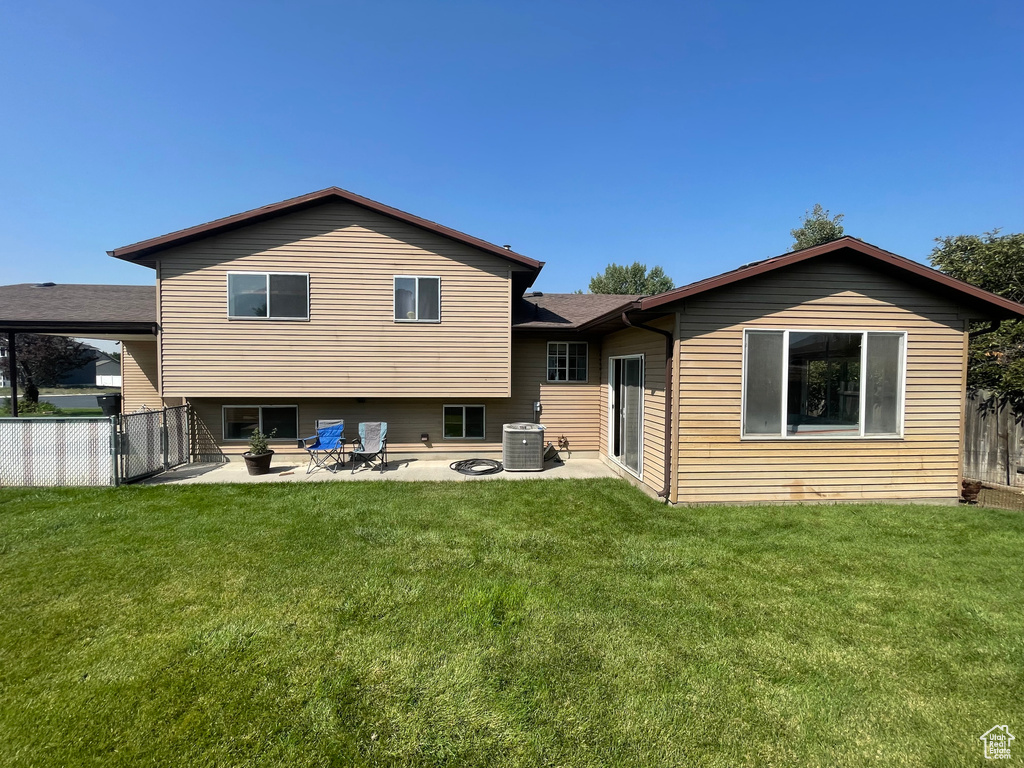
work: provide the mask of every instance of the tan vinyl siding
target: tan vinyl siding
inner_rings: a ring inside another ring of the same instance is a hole
[[[768,275],[748,285],[742,284],[687,301],[678,317],[678,472],[677,501],[682,502],[755,502],[810,500],[928,499],[951,500],[958,496],[963,380],[964,323],[955,305],[904,282],[844,261],[824,259]],[[908,332],[904,439],[740,439],[743,329],[890,330]]]
[[[539,422],[546,426],[545,439],[558,447],[560,437],[566,437],[569,451],[596,451],[600,448],[599,425],[602,411],[601,400],[601,345],[599,340],[588,340],[588,382],[547,382],[547,342],[567,340],[542,338],[524,340],[517,338],[513,342],[513,394],[509,414],[530,414],[526,418],[532,422],[533,404],[538,400],[543,404]],[[520,415],[513,420],[523,420]]]
[[[602,393],[601,399],[602,407],[599,421],[601,452],[607,456],[609,452],[608,420],[611,407],[608,388],[609,358],[617,356],[643,354],[644,360],[642,475],[640,481],[652,491],[661,492],[664,486],[665,406],[665,337],[651,331],[632,328],[611,334],[603,338],[601,375]],[[674,325],[674,317],[670,316],[646,324],[671,331]]]
[[[127,413],[138,411],[144,406],[153,409],[159,409],[163,405],[159,392],[157,356],[157,341],[122,341],[121,373],[122,377],[122,412]]]
[[[355,399],[265,398],[243,398],[189,399],[216,442],[228,453],[243,451],[245,443],[222,440],[222,405],[298,405],[300,435],[312,435],[316,419],[344,418],[347,424],[346,433],[351,439],[357,434],[358,421],[387,421],[389,425],[389,446],[394,452],[492,454],[501,452],[502,428],[504,423],[532,421],[534,401],[541,400],[543,410],[540,421],[547,427],[546,439],[557,445],[560,436],[566,436],[570,451],[596,451],[598,447],[598,425],[600,409],[600,344],[592,341],[589,346],[589,381],[585,384],[546,383],[546,341],[538,338],[514,341],[512,373],[513,396],[509,398],[453,397],[423,399],[399,398],[367,398],[362,404]],[[485,405],[485,440],[445,440],[442,436],[442,409],[444,404]],[[292,449],[296,443],[285,440],[276,443],[279,448]],[[425,446],[420,439],[421,433],[429,433],[431,440]]]
[[[461,399],[510,396],[510,341],[511,271],[520,268],[490,254],[347,203],[331,203],[186,245],[161,254],[158,290],[161,311],[163,392],[167,396],[204,397],[408,397],[443,396]],[[226,283],[228,271],[300,272],[310,274],[310,321],[228,320]],[[441,277],[441,323],[395,323],[393,317],[393,279],[397,274]]]

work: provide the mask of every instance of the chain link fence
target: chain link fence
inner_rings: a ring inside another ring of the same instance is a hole
[[[116,484],[116,465],[114,458],[117,428],[116,417],[91,418],[0,418],[0,486],[107,486]]]
[[[0,486],[109,486],[140,479],[188,462],[192,459],[191,416],[189,406],[177,406],[157,411],[149,411],[102,418],[0,418]]]

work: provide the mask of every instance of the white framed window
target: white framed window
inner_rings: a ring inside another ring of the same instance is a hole
[[[227,276],[228,318],[235,319],[304,320],[309,320],[309,275],[305,273],[261,272],[229,272]]]
[[[906,331],[878,332],[874,331],[745,329],[743,343],[742,437],[747,438],[770,439],[776,438],[797,439],[900,438],[903,434],[906,363]]]
[[[588,342],[552,342],[547,343],[547,382],[563,382],[586,383],[588,379]]]
[[[276,429],[273,439],[286,439],[295,440],[298,436],[298,408],[294,405],[226,405],[222,407],[223,437],[225,441],[248,441],[257,426],[262,433],[268,435]]]
[[[394,276],[394,322],[407,322],[440,323],[440,276],[404,276]]]
[[[481,405],[443,405],[443,433],[444,439],[485,439],[485,407]]]

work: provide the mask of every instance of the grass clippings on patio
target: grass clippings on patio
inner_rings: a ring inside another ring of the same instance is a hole
[[[658,504],[619,480],[426,484],[403,483],[141,487],[106,490],[0,490],[0,761],[5,765],[292,765],[955,766],[983,763],[979,735],[998,723],[1024,732],[1024,515],[991,509],[878,505],[672,509]]]

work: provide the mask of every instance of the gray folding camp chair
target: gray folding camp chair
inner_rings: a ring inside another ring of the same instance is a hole
[[[358,424],[358,442],[353,445],[350,451],[350,460],[352,464],[352,470],[354,474],[357,461],[368,463],[372,470],[374,458],[378,459],[381,473],[388,466],[387,457],[387,432],[388,424],[384,422],[366,422]]]

